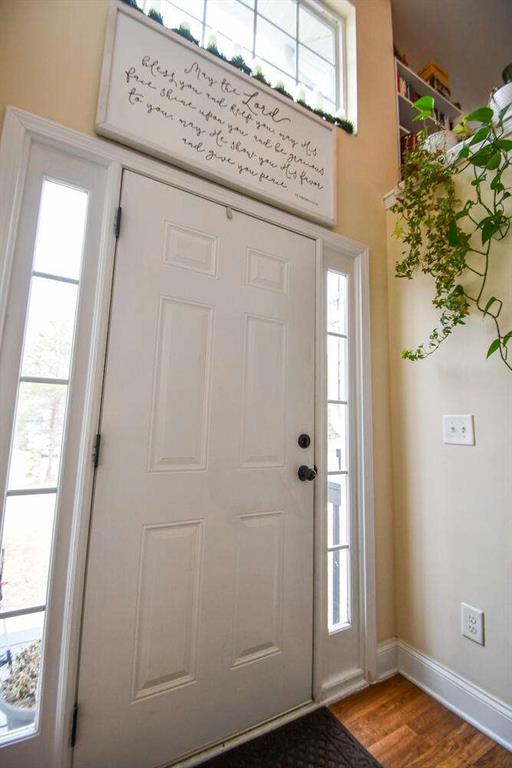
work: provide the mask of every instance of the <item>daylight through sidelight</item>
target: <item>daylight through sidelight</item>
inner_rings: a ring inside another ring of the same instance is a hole
[[[347,321],[348,283],[347,276],[330,269],[327,273],[327,407],[328,471],[327,475],[328,583],[328,629],[332,632],[350,624],[350,521],[349,510],[348,413],[349,409],[348,386],[348,332]]]
[[[10,454],[10,463],[4,500],[0,556],[0,740],[36,730],[43,667],[41,663],[55,516],[57,508],[62,447],[66,423],[66,408],[72,364],[74,334],[88,199],[87,192],[46,178],[42,186],[16,406]]]

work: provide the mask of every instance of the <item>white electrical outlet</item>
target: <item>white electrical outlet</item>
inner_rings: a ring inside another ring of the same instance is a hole
[[[479,644],[484,646],[484,612],[465,603],[461,603],[461,618],[462,628],[461,626],[462,635]]]
[[[472,415],[443,415],[443,442],[446,444],[471,445],[475,445],[474,430],[474,420]]]

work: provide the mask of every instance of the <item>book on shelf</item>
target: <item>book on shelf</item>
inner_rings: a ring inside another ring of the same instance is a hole
[[[399,94],[413,103],[418,100],[421,96],[409,82],[399,74],[397,72],[397,89]],[[451,130],[453,127],[453,120],[446,114],[434,106],[434,120],[442,129]]]

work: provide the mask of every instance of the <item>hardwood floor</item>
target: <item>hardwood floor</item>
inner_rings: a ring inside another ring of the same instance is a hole
[[[334,704],[330,709],[366,748],[387,768],[512,768],[512,754],[454,714],[404,678],[399,675]]]

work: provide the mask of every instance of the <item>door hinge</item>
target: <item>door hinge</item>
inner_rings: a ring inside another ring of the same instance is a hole
[[[70,747],[74,747],[76,743],[77,729],[78,716],[78,712],[79,708],[76,702],[73,708],[71,725],[70,742]]]
[[[101,433],[97,433],[95,438],[92,457],[93,459],[93,464],[94,468],[97,468],[99,463],[99,459],[101,439]]]
[[[118,239],[120,235],[121,225],[122,212],[122,208],[120,205],[117,210],[115,215],[114,228],[114,234],[116,239]]]

